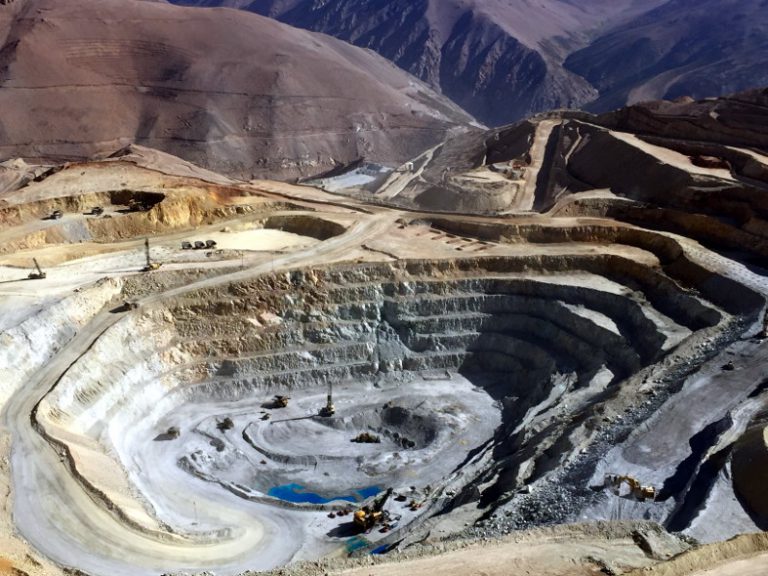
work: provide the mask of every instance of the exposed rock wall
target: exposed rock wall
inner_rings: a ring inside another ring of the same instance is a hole
[[[0,335],[0,408],[19,387],[25,384],[27,378],[46,363],[52,356],[84,326],[113,298],[120,292],[121,283],[116,279],[102,280],[94,286],[72,294],[46,306],[16,325],[7,327]]]

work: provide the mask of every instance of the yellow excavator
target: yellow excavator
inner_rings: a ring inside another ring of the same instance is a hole
[[[656,496],[656,491],[655,487],[648,485],[643,485],[636,479],[630,476],[622,475],[608,474],[605,478],[605,486],[611,488],[617,493],[620,489],[622,484],[626,483],[629,488],[631,496],[638,501],[655,500]]]
[[[382,509],[394,490],[390,487],[383,495],[376,499],[370,506],[366,505],[354,512],[353,519],[355,525],[363,531],[369,531],[388,517],[388,513]]]

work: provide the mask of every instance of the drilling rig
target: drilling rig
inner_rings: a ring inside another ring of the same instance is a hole
[[[146,264],[142,271],[143,272],[147,272],[157,270],[161,267],[161,263],[157,262],[151,262],[149,242],[148,238],[145,238],[145,246]]]
[[[327,397],[327,402],[325,406],[321,408],[320,412],[320,416],[325,417],[329,417],[335,415],[335,407],[333,403],[332,396],[332,382],[329,382],[329,391]]]
[[[46,279],[46,274],[40,267],[35,257],[33,260],[36,269],[28,274],[28,279]]]

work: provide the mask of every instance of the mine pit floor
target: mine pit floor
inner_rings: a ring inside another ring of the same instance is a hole
[[[262,499],[277,487],[295,484],[324,498],[352,494],[372,486],[408,491],[413,484],[421,489],[430,484],[435,487],[463,462],[469,452],[489,439],[500,422],[500,409],[492,398],[457,373],[441,380],[414,378],[410,381],[354,382],[334,386],[335,415],[326,419],[317,414],[326,401],[324,386],[292,391],[269,391],[232,406],[212,401],[184,404],[153,425],[138,429],[121,442],[129,467],[139,470],[166,470],[180,461],[186,462],[196,474],[251,497]],[[288,408],[267,409],[273,393],[290,393],[291,399]],[[160,433],[174,425],[182,432],[177,440],[162,442],[154,441]],[[364,431],[380,436],[381,443],[355,443],[351,440]],[[225,432],[218,429],[217,424],[229,416],[235,427]],[[151,473],[148,477],[159,483],[164,479]]]

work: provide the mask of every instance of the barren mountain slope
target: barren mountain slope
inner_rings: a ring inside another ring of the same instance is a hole
[[[763,0],[674,0],[612,31],[567,59],[566,68],[584,77],[600,91],[601,96],[591,107],[602,110],[640,101],[689,95],[697,98],[728,93],[768,84],[768,69],[765,64],[768,47],[768,3]]]
[[[596,91],[581,78],[564,70],[560,63],[568,53],[586,44],[590,34],[660,4],[661,0],[607,2],[603,0],[575,3],[563,0],[532,1],[490,0],[415,0],[343,0],[322,3],[304,0],[171,0],[177,4],[238,7],[268,15],[300,27],[321,31],[374,50],[434,86],[481,120],[491,124],[501,124],[515,120],[529,113],[562,106],[580,107],[598,96]]]
[[[599,112],[640,101],[685,95],[700,97],[725,94],[766,84],[768,77],[763,59],[768,49],[768,4],[762,0],[625,0],[620,2],[547,0],[543,2],[500,0],[441,1],[429,0],[341,0],[319,3],[308,0],[170,0],[175,3],[202,6],[229,6],[255,11],[304,28],[318,30],[374,50],[428,82],[486,123],[503,124],[535,112],[556,107],[586,107]]]
[[[218,171],[242,177],[257,175],[290,176],[317,173],[363,156],[386,162],[402,160],[439,141],[451,127],[468,121],[466,114],[379,56],[331,38],[295,29],[257,15],[224,10],[197,10],[160,3],[131,0],[26,0],[0,6],[0,108],[4,111],[0,125],[0,157],[79,158],[112,151],[131,142],[157,147]]]

